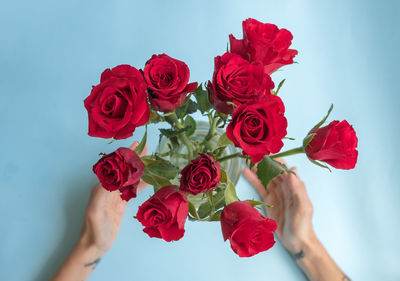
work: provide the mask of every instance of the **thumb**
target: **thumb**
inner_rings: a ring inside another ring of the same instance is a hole
[[[131,150],[134,150],[139,144],[138,140],[137,142],[136,140],[130,147]],[[147,145],[148,144],[146,144],[140,156],[143,156],[147,154],[147,149],[148,151]]]
[[[245,167],[243,171],[243,173],[246,178],[250,183],[256,190],[259,194],[260,196],[263,200],[267,197],[267,193],[264,187],[258,178],[256,174],[247,167]]]

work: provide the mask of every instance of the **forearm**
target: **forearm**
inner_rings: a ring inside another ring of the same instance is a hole
[[[302,244],[301,250],[293,255],[295,260],[298,265],[306,275],[310,281],[351,281],[342,271],[337,265],[326,250],[322,244],[315,235],[309,239]]]
[[[80,240],[75,246],[67,258],[54,276],[50,281],[68,281],[72,280],[81,281],[87,280],[90,275],[102,258],[102,254],[93,246],[89,246],[84,241]]]

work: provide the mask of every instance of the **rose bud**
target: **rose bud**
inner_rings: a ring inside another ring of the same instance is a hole
[[[243,148],[243,155],[249,155],[253,163],[260,162],[265,155],[279,152],[283,145],[282,138],[286,136],[287,121],[284,115],[285,108],[283,103],[278,96],[271,95],[267,99],[237,106],[232,115],[232,121],[228,124],[226,132],[227,137],[238,147]]]
[[[243,22],[243,39],[238,40],[233,35],[229,35],[230,43],[230,52],[240,54],[243,58],[252,62],[259,61],[264,65],[264,72],[268,74],[272,73],[282,66],[294,63],[293,62],[293,58],[298,54],[297,50],[289,49],[293,37],[290,31],[283,29],[279,29],[276,25],[268,23],[262,23],[254,19],[249,18]]]
[[[102,73],[99,85],[93,87],[91,93],[84,101],[84,105],[88,112],[89,124],[89,135],[95,137],[121,139],[130,138],[137,127],[144,125],[149,119],[149,115],[150,111],[147,99],[146,86],[141,73],[135,68],[128,65],[120,65],[112,69],[107,69]]]
[[[337,121],[332,121],[329,125],[310,132],[310,134],[315,134],[310,143],[305,148],[305,152],[310,159],[322,161],[338,169],[353,169],[357,163],[358,151],[356,150],[358,141],[354,128],[345,120],[341,122]]]
[[[238,55],[233,53],[226,53],[222,56],[217,56],[215,59],[215,68],[212,83],[209,83],[210,99],[215,109],[220,112],[227,114],[231,114],[233,110],[232,105],[228,105],[227,102],[232,102],[237,105],[246,103],[250,101],[258,100],[261,97],[271,94],[271,90],[275,87],[269,75],[264,73],[263,65],[258,63],[251,63]]]
[[[157,191],[155,194],[140,206],[137,215],[138,220],[145,228],[142,230],[151,237],[161,238],[168,242],[173,240],[176,241],[182,238],[185,231],[184,227],[188,214],[188,201],[184,193],[179,191],[177,186],[172,185],[170,186],[166,186]]]
[[[139,156],[132,150],[128,148],[118,148],[115,152],[105,155],[93,166],[93,170],[102,185],[106,190],[111,191],[119,190],[121,193],[121,198],[126,201],[128,201],[132,198],[136,197],[136,191],[145,167]]]
[[[274,236],[273,232],[277,229],[278,226],[275,220],[264,217],[264,216],[247,202],[245,201],[237,201],[230,204],[223,209],[221,216],[221,225],[224,241],[228,240],[229,238],[232,250],[241,257],[249,257],[269,249],[275,244]]]
[[[147,89],[151,103],[157,111],[166,112],[171,111],[181,106],[186,98],[187,93],[193,92],[197,87],[197,82],[188,84],[190,74],[188,66],[183,62],[170,57],[164,53],[160,55],[153,55],[150,60],[147,61],[144,70],[144,77],[147,84]]]
[[[219,162],[214,160],[213,156],[206,154],[200,154],[200,156],[193,160],[184,168],[181,172],[180,190],[186,192],[190,193],[195,195],[200,193],[215,189],[218,185],[220,181],[221,177],[221,173],[220,166]]]

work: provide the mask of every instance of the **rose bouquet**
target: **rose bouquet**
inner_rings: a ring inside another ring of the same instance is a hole
[[[233,35],[229,36],[230,48],[226,53],[214,58],[215,69],[211,80],[203,84],[189,83],[189,67],[183,62],[164,54],[152,56],[141,70],[128,65],[120,65],[104,71],[101,75],[99,84],[93,87],[84,104],[88,112],[90,137],[125,139],[131,137],[137,127],[145,126],[144,136],[135,150],[120,148],[109,154],[103,154],[93,168],[103,187],[111,192],[119,190],[122,199],[128,201],[135,197],[139,181],[143,180],[154,187],[154,195],[140,206],[136,216],[148,235],[170,241],[175,241],[183,238],[186,220],[203,221],[220,221],[224,240],[230,239],[232,250],[241,257],[249,257],[272,247],[275,243],[273,233],[278,227],[277,223],[261,214],[256,208],[264,206],[273,207],[254,200],[238,200],[235,187],[239,173],[228,172],[241,157],[250,168],[257,164],[257,175],[266,189],[271,179],[284,172],[293,173],[284,165],[274,159],[303,152],[314,164],[330,169],[326,164],[339,169],[353,169],[357,161],[357,138],[354,130],[347,121],[334,121],[323,127],[331,111],[307,133],[299,147],[282,152],[283,141],[286,137],[287,120],[285,116],[285,106],[278,94],[284,80],[276,87],[270,75],[284,65],[292,64],[297,51],[289,48],[293,37],[289,31],[268,23],[262,23],[253,19],[243,21],[243,39],[236,39]],[[170,128],[160,129],[160,148],[150,155],[140,157],[146,143],[148,125],[160,122],[166,122]],[[203,134],[199,134],[201,123],[195,121],[192,115],[198,111],[209,120]]]

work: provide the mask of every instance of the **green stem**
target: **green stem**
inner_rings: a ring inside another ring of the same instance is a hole
[[[214,212],[215,214],[215,206],[213,200],[212,190],[211,190],[207,192],[208,199],[210,203],[211,209],[210,217]]]
[[[241,152],[239,152],[237,153],[228,155],[220,158],[215,161],[221,162],[237,157],[244,157]]]
[[[188,150],[188,154],[189,162],[193,157],[193,148],[190,141],[185,132],[182,133],[178,135],[179,138],[186,146]],[[175,112],[174,112],[169,115],[169,116],[173,121],[177,129],[179,130],[184,128],[179,121],[177,117]]]
[[[174,153],[174,156],[181,157],[179,158],[189,159],[188,156],[189,155],[184,154]],[[171,156],[171,152],[167,152],[165,153],[161,153],[163,154],[157,153],[157,156],[161,157],[170,156]]]
[[[209,113],[208,116],[209,118],[210,128],[208,133],[204,139],[205,140],[201,143],[204,145],[205,144],[213,138],[216,134],[216,127],[218,122],[217,122],[216,118],[216,114],[215,113],[213,118],[211,115],[211,113]]]
[[[302,147],[296,147],[298,148],[291,149],[287,151],[278,153],[270,156],[270,158],[274,159],[276,158],[288,156],[297,154],[302,153],[304,153],[304,148]]]

